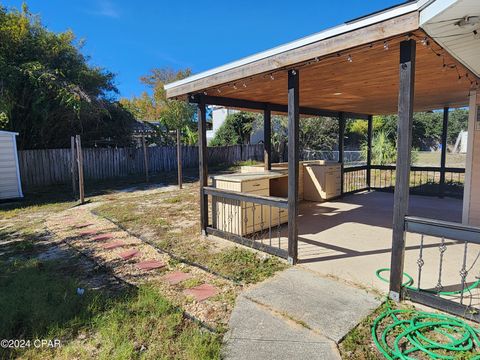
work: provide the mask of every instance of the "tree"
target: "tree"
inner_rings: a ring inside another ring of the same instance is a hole
[[[120,100],[121,104],[127,108],[134,115],[136,119],[151,122],[159,122],[156,126],[156,136],[150,140],[158,144],[170,146],[176,144],[176,129],[182,129],[182,142],[190,144],[193,139],[192,134],[196,129],[195,112],[195,106],[185,101],[177,100],[170,100],[166,98],[165,84],[182,79],[191,75],[191,69],[180,70],[176,71],[168,68],[157,68],[152,70],[148,75],[141,77],[140,81],[151,88],[151,95],[146,92],[142,93],[140,97],[134,97],[131,99],[124,98]]]
[[[299,141],[301,149],[322,150],[331,151],[338,145],[338,134],[339,128],[338,119],[323,117],[314,117],[312,118],[304,118],[300,119],[299,128]]]
[[[249,143],[251,134],[254,128],[254,122],[256,121],[256,117],[254,114],[245,112],[236,112],[238,113],[229,114],[226,118],[224,122],[217,131],[214,138],[210,142],[209,146],[241,145]]]
[[[20,149],[31,148],[66,147],[70,145],[70,135],[81,134],[85,144],[97,140],[121,144],[130,142],[130,124],[133,120],[130,114],[120,105],[111,100],[112,94],[118,93],[114,83],[114,75],[104,69],[88,65],[86,57],[80,53],[82,43],[77,43],[74,34],[70,31],[55,33],[48,30],[43,26],[39,18],[29,12],[27,6],[23,5],[22,10],[8,10],[0,5],[0,128],[19,132],[18,143]]]

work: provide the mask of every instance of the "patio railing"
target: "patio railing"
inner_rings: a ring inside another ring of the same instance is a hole
[[[288,220],[288,201],[284,198],[261,196],[217,189],[212,187],[205,187],[204,191],[209,197],[209,225],[207,229],[207,234],[215,235],[267,253],[288,259],[288,238],[280,236],[283,226]]]
[[[412,276],[411,282],[415,281],[414,285],[406,286],[405,295],[413,301],[475,321],[480,323],[480,274],[478,261],[480,256],[480,228],[464,225],[457,223],[407,216],[405,220],[405,232],[420,234],[419,252],[416,261],[417,268],[415,273],[409,268],[404,271]],[[445,283],[445,276],[449,276],[450,282],[457,276],[458,282],[447,287]],[[432,258],[432,252],[429,253],[428,260],[425,252],[433,247],[439,250]],[[453,246],[457,247],[461,246],[461,250],[451,254]],[[424,276],[429,275],[429,280],[425,285]],[[452,277],[452,271],[457,275]],[[469,256],[471,251],[473,256]]]
[[[463,195],[463,189],[465,178],[465,169],[461,168],[445,168],[444,175],[442,179],[442,167],[432,167],[412,166],[410,173],[410,192],[414,194],[423,195],[427,195],[448,196],[461,198]],[[351,193],[369,189],[388,191],[393,191],[395,184],[396,169],[395,165],[369,165],[361,166],[346,167],[344,170],[344,193]]]

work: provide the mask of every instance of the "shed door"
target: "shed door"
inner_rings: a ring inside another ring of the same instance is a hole
[[[14,139],[11,134],[0,134],[0,199],[5,199],[21,197],[21,190],[19,187],[19,180],[17,174],[17,156]]]

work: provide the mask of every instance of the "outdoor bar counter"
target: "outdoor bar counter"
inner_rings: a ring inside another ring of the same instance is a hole
[[[214,228],[243,236],[271,226],[286,223],[288,219],[288,210],[269,206],[262,206],[254,203],[215,197],[212,201],[212,215]],[[288,163],[272,164],[272,170],[264,170],[263,164],[250,166],[242,166],[240,172],[228,174],[212,176],[212,186],[218,189],[260,196],[267,196],[287,198],[288,194]],[[340,195],[341,191],[340,187],[341,163],[319,160],[299,162],[299,200],[319,201],[325,201]]]

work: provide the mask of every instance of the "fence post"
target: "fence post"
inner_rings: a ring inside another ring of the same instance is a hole
[[[77,178],[77,171],[76,173],[77,166],[77,162],[75,150],[75,137],[71,135],[71,167],[72,187],[73,195],[74,199],[76,199],[77,193],[77,182],[76,184]]]
[[[447,142],[448,125],[449,115],[449,107],[444,107],[443,112],[443,124],[442,128],[441,149],[441,157],[439,191],[439,196],[442,197],[444,196],[445,188],[445,172],[446,164]]]
[[[142,135],[142,142],[144,162],[145,172],[146,181],[148,184],[149,180],[149,172],[148,157],[146,143],[145,135]]]
[[[177,170],[178,179],[178,183],[179,189],[182,189],[182,148],[181,137],[181,133],[180,129],[177,129],[176,133],[177,137],[177,166],[178,172]]]
[[[81,139],[80,135],[76,135],[77,158],[78,169],[79,191],[80,204],[84,204],[85,200],[84,191],[84,184],[83,163],[83,157],[81,143]]]

